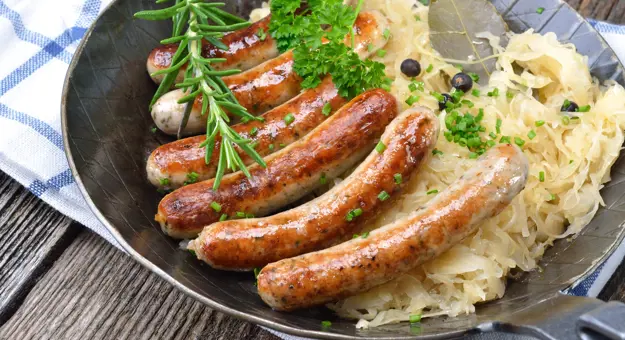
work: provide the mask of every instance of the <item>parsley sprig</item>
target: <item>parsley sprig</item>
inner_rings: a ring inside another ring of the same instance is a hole
[[[186,65],[184,79],[175,85],[187,94],[178,100],[179,104],[186,103],[185,114],[178,131],[178,139],[186,125],[196,98],[201,99],[201,114],[207,114],[206,139],[200,146],[205,148],[205,162],[210,161],[217,139],[221,139],[219,159],[213,189],[217,189],[226,170],[236,171],[240,169],[249,178],[250,174],[236,149],[236,145],[262,166],[266,166],[265,162],[251,146],[251,141],[243,138],[229,126],[230,118],[226,112],[238,116],[243,120],[261,120],[253,116],[241,105],[223,81],[221,77],[240,73],[237,69],[215,71],[211,64],[226,61],[222,58],[203,58],[202,53],[202,39],[225,51],[229,48],[219,40],[227,32],[247,27],[250,23],[221,9],[225,3],[207,3],[202,0],[175,0],[175,5],[162,9],[141,11],[135,14],[136,18],[151,20],[162,20],[171,19],[173,23],[172,37],[161,41],[162,44],[179,43],[169,68],[155,72],[153,75],[166,74],[150,104],[150,110],[154,103],[172,87],[179,72]],[[172,1],[170,0],[156,0],[157,4]]]
[[[384,64],[368,60],[362,60],[354,50],[355,41],[353,27],[364,0],[360,0],[355,8],[343,4],[343,0],[309,0],[304,3],[300,0],[274,0],[270,2],[272,17],[269,30],[282,52],[293,48],[294,58],[294,71],[303,78],[302,89],[314,88],[320,84],[322,78],[327,75],[331,75],[340,95],[344,97],[353,97],[369,89],[388,86],[388,81],[384,72],[385,68]],[[345,38],[349,34],[351,38],[351,46],[345,45]]]

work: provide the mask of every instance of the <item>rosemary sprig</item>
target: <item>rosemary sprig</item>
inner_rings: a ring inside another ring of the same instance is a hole
[[[179,72],[186,65],[183,80],[174,86],[181,89],[187,94],[177,102],[186,103],[185,114],[178,131],[178,139],[185,126],[196,99],[201,98],[201,114],[207,114],[206,139],[200,146],[205,148],[205,160],[207,164],[212,157],[217,139],[221,138],[218,166],[213,187],[216,191],[227,168],[233,171],[241,170],[247,177],[251,176],[235,147],[237,146],[263,167],[267,165],[250,144],[251,141],[242,137],[229,126],[230,118],[226,112],[240,117],[244,121],[263,119],[250,114],[238,101],[220,77],[240,73],[237,69],[215,71],[211,64],[226,61],[222,58],[205,58],[201,55],[202,39],[225,51],[229,48],[219,40],[225,32],[247,27],[250,23],[221,9],[226,4],[217,2],[208,3],[203,0],[175,0],[173,5],[164,9],[142,11],[135,14],[136,19],[159,20],[171,19],[173,23],[172,37],[161,41],[162,44],[179,43],[169,68],[155,72],[153,75],[166,74],[150,104],[150,110],[154,103],[172,87]],[[156,0],[158,4],[172,0]]]

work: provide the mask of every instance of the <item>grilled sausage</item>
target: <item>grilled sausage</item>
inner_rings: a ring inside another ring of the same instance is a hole
[[[386,148],[382,153],[375,149],[360,166],[346,179],[321,196],[299,207],[265,218],[218,222],[206,227],[197,238],[189,244],[189,249],[193,249],[199,258],[215,268],[230,270],[250,270],[272,262],[325,248],[350,238],[363,227],[366,221],[374,217],[390,201],[382,193],[398,196],[403,186],[417,170],[422,162],[430,155],[438,136],[438,119],[432,112],[423,108],[411,108],[400,115],[387,127],[381,139]],[[398,174],[403,178],[399,185],[393,178]],[[361,209],[362,215],[354,216],[354,209]]]
[[[180,188],[166,196],[160,203],[156,219],[161,225],[165,233],[176,238],[189,238],[197,236],[204,226],[217,222],[223,214],[233,217],[240,213],[264,216],[279,209],[284,206],[297,200],[319,187],[321,177],[332,179],[344,172],[363,158],[373,147],[382,134],[386,125],[397,115],[397,101],[392,95],[382,90],[377,89],[368,91],[349,102],[302,139],[279,151],[264,158],[268,167],[264,168],[256,164],[249,167],[251,178],[246,177],[241,171],[224,176],[217,191],[212,190],[213,180],[197,183]],[[215,209],[215,203],[220,206]]]
[[[223,80],[243,107],[253,114],[259,114],[271,109],[283,103],[297,95],[301,89],[300,85],[301,79],[293,69],[293,52],[289,51],[277,57],[237,75],[224,77]],[[355,50],[363,59],[386,44],[383,32],[388,26],[388,21],[379,11],[360,12],[355,24],[356,40]],[[170,92],[161,97],[154,105],[152,109],[152,118],[159,129],[168,134],[176,134],[184,113],[185,104],[178,104],[177,101],[185,95],[181,88]],[[201,115],[202,100],[199,96],[194,102],[184,133],[187,135],[200,133],[206,129],[206,115]],[[351,40],[348,35],[345,41]]]
[[[347,101],[337,94],[338,92],[328,75],[317,88],[307,90],[286,103],[264,114],[264,122],[252,121],[235,125],[231,128],[244,138],[249,139],[254,143],[256,152],[262,157],[270,154],[292,143],[307,134]],[[178,140],[161,146],[150,155],[146,166],[148,178],[153,185],[167,189],[181,187],[187,179],[187,174],[194,173],[198,175],[198,180],[203,181],[214,177],[218,162],[221,139],[217,139],[214,151],[210,161],[205,163],[205,149],[198,146],[205,140],[205,136],[201,135]],[[255,162],[248,155],[237,147],[237,150],[246,166]],[[284,117],[290,113],[294,116],[294,122],[286,124]],[[325,104],[329,104],[330,112],[324,113]]]
[[[239,69],[243,71],[247,70],[279,55],[279,52],[275,41],[268,32],[271,17],[270,15],[244,29],[228,33],[221,38],[221,42],[228,46],[228,50],[221,50],[213,45],[204,40],[202,46],[202,55],[206,58],[225,58],[227,61],[211,64],[216,70],[231,69]],[[157,47],[151,51],[148,57],[146,65],[149,74],[170,67],[172,58],[178,48],[178,44],[168,44]],[[164,75],[151,76],[155,83],[160,83],[164,77]],[[178,76],[178,81],[181,81],[184,73],[184,66]]]
[[[471,169],[424,207],[419,209],[408,217],[371,232],[367,238],[358,238],[330,248],[269,264],[258,274],[258,290],[261,297],[273,309],[286,311],[313,306],[337,300],[366,290],[389,281],[439,255],[474,232],[482,221],[500,213],[524,187],[528,172],[528,160],[517,146],[500,144],[487,151]]]

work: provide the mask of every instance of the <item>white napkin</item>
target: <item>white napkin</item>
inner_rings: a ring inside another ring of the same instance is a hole
[[[0,126],[2,130],[0,137],[0,169],[14,178],[36,195],[61,212],[93,230],[116,246],[122,248],[88,208],[70,172],[63,148],[60,119],[60,107],[63,82],[69,64],[79,42],[91,24],[112,0],[66,0],[60,1],[38,0],[0,0],[0,35],[4,49],[0,50]],[[625,242],[597,271],[577,286],[569,290],[569,294],[596,296],[622,261],[625,254]],[[625,27],[592,21],[593,26],[602,34],[621,59],[625,61]],[[298,339],[281,333],[275,333],[286,339]]]

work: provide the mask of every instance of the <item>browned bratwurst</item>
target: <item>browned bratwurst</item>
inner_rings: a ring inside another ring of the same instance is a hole
[[[482,221],[500,213],[525,186],[528,172],[528,161],[519,148],[509,144],[501,144],[488,150],[472,168],[425,206],[411,215],[374,231],[366,238],[358,238],[324,250],[284,260],[267,265],[258,276],[258,290],[261,297],[273,309],[287,311],[323,304],[353,295],[389,281],[446,251],[475,231]]]
[[[247,177],[240,171],[223,177],[219,190],[213,191],[213,179],[180,188],[166,196],[161,202],[155,219],[160,222],[164,232],[173,237],[180,238],[194,238],[204,227],[217,221],[224,215],[232,217],[243,214],[263,216],[299,199],[319,187],[321,178],[332,179],[344,172],[363,158],[374,146],[386,127],[397,114],[397,102],[393,95],[379,89],[365,92],[345,105],[306,136],[287,147],[265,158],[267,167],[263,168],[257,164],[251,166],[249,170],[251,177]]]
[[[225,61],[211,64],[215,70],[232,69],[239,69],[244,71],[262,63],[279,55],[279,52],[275,41],[268,32],[271,14],[246,28],[225,34],[220,40],[224,45],[228,46],[228,50],[221,50],[205,40],[202,41],[202,56],[206,58],[225,58]],[[170,67],[172,58],[178,48],[178,44],[167,44],[153,49],[148,57],[146,65],[149,74]],[[160,83],[165,75],[152,76],[153,82]],[[184,72],[184,66],[179,75],[180,78]]]
[[[407,110],[395,119],[386,129],[381,139],[381,143],[351,175],[329,191],[314,200],[293,209],[268,217],[263,218],[218,222],[206,227],[197,238],[189,244],[189,249],[194,250],[198,258],[215,268],[230,270],[249,270],[279,260],[322,249],[351,238],[353,234],[360,231],[368,220],[376,216],[383,207],[388,204],[390,197],[399,195],[402,188],[432,151],[438,136],[438,119],[430,110],[420,107]],[[395,181],[396,176],[401,176],[402,181]],[[381,145],[386,146],[383,152]]]
[[[345,103],[345,99],[338,95],[338,91],[328,75],[318,87],[304,91],[293,99],[263,115],[264,122],[256,121],[238,124],[232,127],[238,134],[254,143],[256,152],[263,157],[281,149],[306,135]],[[205,139],[204,135],[179,140],[160,146],[149,157],[146,167],[149,181],[156,186],[166,188],[177,188],[183,185],[190,173],[197,173],[199,181],[210,179],[215,176],[218,160],[221,140],[217,139],[211,160],[207,163],[205,159],[205,148],[198,147]],[[246,165],[253,164],[253,159],[237,147],[238,154]],[[288,114],[293,114],[294,122],[287,124],[285,118]]]
[[[284,103],[298,94],[301,89],[301,79],[293,69],[293,52],[289,51],[273,59],[267,61],[242,73],[222,78],[224,82],[232,92],[241,105],[254,115],[262,113]],[[368,11],[359,14],[354,26],[356,44],[354,49],[362,59],[367,57],[387,43],[384,33],[389,24],[387,19],[378,11]],[[152,109],[151,115],[158,128],[165,133],[175,135],[184,116],[186,104],[178,104],[178,100],[185,96],[185,92],[181,88],[169,92],[157,100]],[[197,134],[205,132],[207,115],[201,113],[202,101],[201,96],[195,100],[186,126],[184,130],[184,135]],[[346,44],[351,41],[349,34],[345,39]]]

